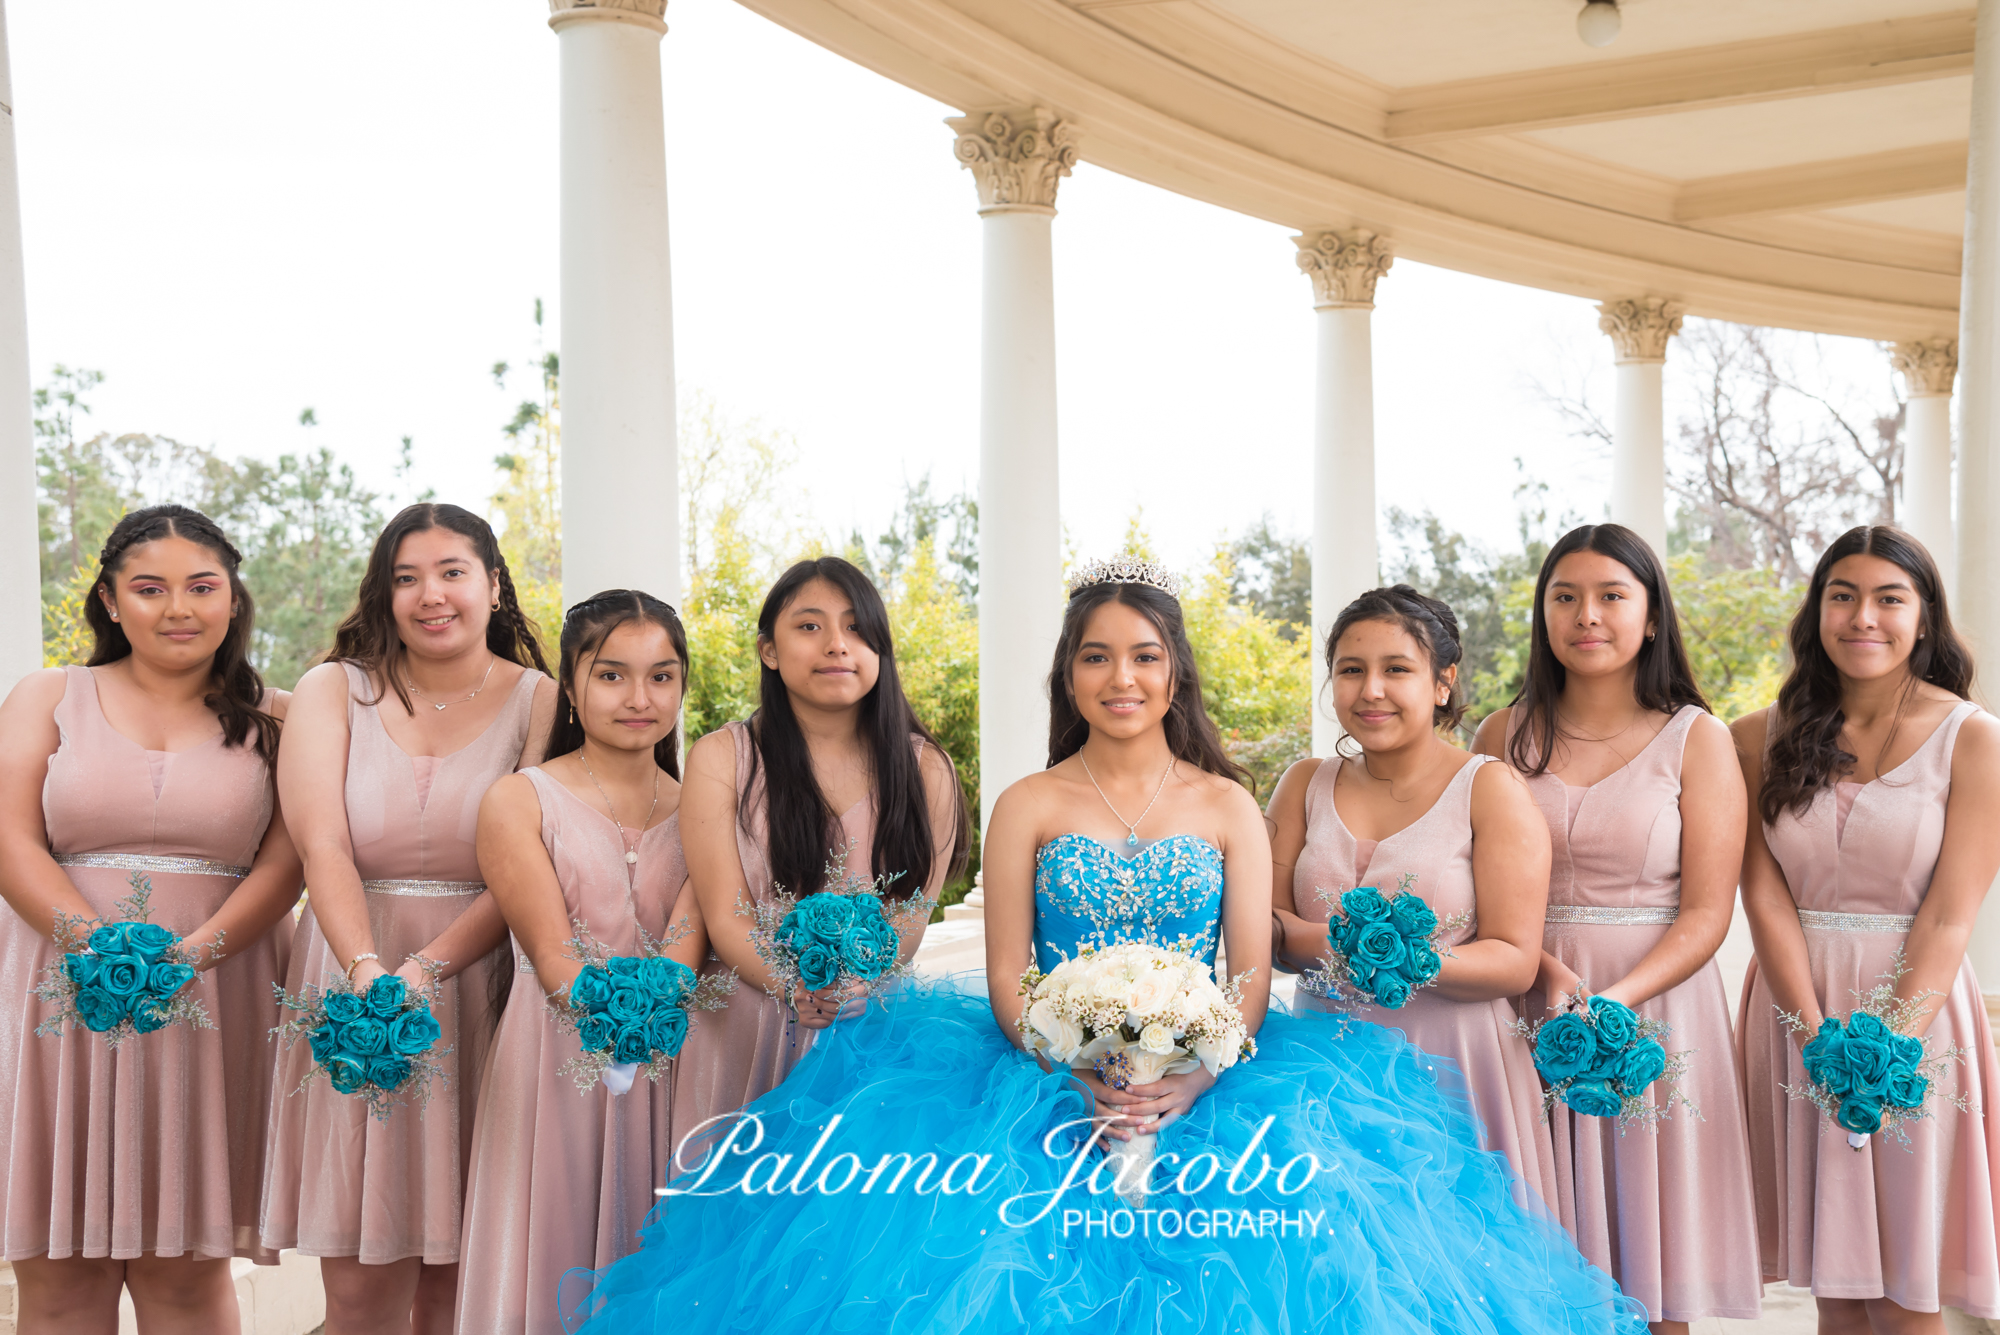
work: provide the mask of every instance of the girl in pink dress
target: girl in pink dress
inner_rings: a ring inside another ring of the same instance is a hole
[[[743,897],[768,898],[775,887],[799,896],[825,888],[829,852],[847,849],[846,873],[865,880],[878,872],[901,872],[896,892],[932,894],[965,864],[968,846],[966,808],[949,759],[914,715],[900,686],[885,606],[875,588],[855,566],[837,557],[795,563],[773,586],[759,613],[760,707],[754,716],[706,736],[689,751],[681,823],[689,874],[711,938],[711,969],[734,968],[741,980],[728,1009],[702,1017],[676,1065],[673,1114],[677,1164],[697,1162],[701,1149],[681,1144],[688,1134],[777,1086],[837,1015],[844,999],[835,993],[801,993],[795,1011],[765,991],[771,977],[748,942],[752,917],[736,910]],[[921,941],[921,926],[903,941],[907,959]]]
[[[1446,605],[1399,584],[1364,594],[1339,613],[1326,641],[1336,712],[1347,735],[1341,757],[1300,760],[1282,778],[1269,807],[1274,859],[1274,952],[1293,967],[1309,967],[1328,951],[1330,897],[1366,884],[1392,893],[1405,879],[1440,917],[1465,913],[1472,919],[1448,938],[1452,949],[1435,986],[1415,991],[1400,1010],[1361,1005],[1357,1018],[1401,1030],[1414,1045],[1455,1065],[1480,1120],[1485,1148],[1503,1153],[1524,1186],[1552,1204],[1556,1198],[1548,1129],[1540,1116],[1540,1085],[1508,999],[1526,991],[1536,973],[1549,865],[1548,833],[1528,793],[1510,771],[1444,741],[1439,730],[1455,725],[1462,712],[1455,685],[1461,649],[1454,615]],[[1302,994],[1300,1004],[1323,1008],[1327,1003]]]
[[[1942,1332],[1942,1304],[1988,1319],[2000,1317],[2000,1074],[1978,980],[1964,955],[1979,909],[2000,865],[2000,724],[1967,699],[1973,673],[1970,655],[1952,628],[1935,564],[1917,540],[1891,527],[1850,529],[1820,557],[1789,636],[1794,665],[1774,705],[1734,724],[1739,758],[1762,820],[1750,824],[1740,881],[1756,949],[1737,1027],[1764,1275],[1813,1290],[1823,1332]],[[1779,1086],[1805,1082],[1799,1048],[1827,1016],[1846,1018],[1861,994],[1886,981],[1899,950],[1907,969],[1894,988],[1899,999],[1925,999],[1929,1047],[1966,1052],[1932,1087],[1929,1115],[1907,1126],[1907,1148],[1883,1133],[1850,1150],[1844,1132]],[[1780,1009],[1800,1017],[1807,1031],[1794,1037],[1777,1017]]]
[[[1538,579],[1528,668],[1517,700],[1483,722],[1475,749],[1508,761],[1525,780],[1549,827],[1554,852],[1539,979],[1523,1003],[1527,1018],[1541,1019],[1599,993],[1671,1026],[1668,1049],[1695,1053],[1680,1086],[1701,1114],[1678,1109],[1652,1131],[1619,1128],[1615,1119],[1582,1116],[1559,1104],[1551,1113],[1558,1214],[1584,1254],[1645,1305],[1655,1333],[1685,1335],[1687,1323],[1707,1316],[1755,1320],[1761,1309],[1747,1143],[1732,1051],[1729,1005],[1713,956],[1729,929],[1747,804],[1727,729],[1709,714],[1687,659],[1662,566],[1641,537],[1619,525],[1572,529],[1549,551]]]
[[[271,766],[286,698],[265,688],[248,661],[253,605],[238,577],[239,554],[208,518],[168,504],[127,514],[111,531],[84,613],[96,639],[89,665],[39,671],[20,681],[0,707],[0,891],[11,911],[0,913],[0,1132],[5,1178],[0,1244],[15,1270],[22,1330],[116,1329],[121,1286],[130,1289],[138,1319],[149,1332],[236,1332],[239,1317],[229,1258],[276,1264],[255,1233],[271,1065],[269,1030],[279,1019],[270,987],[283,975],[285,938],[270,930],[298,899],[301,865],[274,805]],[[151,880],[150,919],[180,935],[196,952],[194,990],[215,1028],[168,1027],[109,1048],[100,1037],[72,1026],[57,1038],[33,1033],[49,1010],[31,993],[55,958],[54,920],[113,917],[135,874]]]
[[[433,1085],[428,1106],[398,1106],[386,1121],[374,1121],[362,1099],[336,1094],[323,1078],[297,1093],[313,1062],[303,1041],[281,1052],[273,1092],[262,1226],[264,1244],[320,1257],[327,1302],[326,1335],[362,1335],[394,1328],[446,1333],[453,1319],[464,1178],[481,1075],[512,967],[498,909],[484,891],[474,845],[478,805],[493,782],[538,759],[554,713],[555,690],[487,523],[456,506],[420,503],[398,513],[375,543],[354,610],[340,628],[330,658],[300,679],[278,779],[305,862],[310,902],[296,934],[287,988],[294,994],[344,973],[361,986],[392,970],[414,989],[430,966],[445,980],[431,1007],[441,1025],[446,1079]]]
[[[666,953],[692,969],[708,954],[679,848],[677,722],[687,671],[686,635],[672,607],[643,593],[615,589],[571,607],[563,625],[560,669],[565,701],[549,745],[556,758],[494,784],[481,804],[479,862],[521,954],[481,1095],[467,1195],[458,1324],[461,1335],[561,1335],[557,1289],[567,1269],[605,1267],[638,1246],[638,1228],[665,1177],[670,1152],[669,1085],[638,1078],[620,1095],[600,1083],[583,1093],[558,1067],[581,1052],[575,1033],[558,1029],[549,1014],[583,967],[565,948],[580,920],[594,941],[616,956],[642,955],[641,933],[659,941],[673,919],[686,933]]]

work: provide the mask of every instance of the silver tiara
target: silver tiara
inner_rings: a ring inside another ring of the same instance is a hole
[[[1103,583],[1144,584],[1160,590],[1172,598],[1178,599],[1181,587],[1180,578],[1167,568],[1155,562],[1126,558],[1112,560],[1095,559],[1084,563],[1071,574],[1067,583],[1068,593],[1071,598],[1082,589]]]

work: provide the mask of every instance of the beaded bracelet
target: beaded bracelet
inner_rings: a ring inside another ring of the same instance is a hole
[[[380,961],[380,955],[374,952],[367,952],[358,955],[351,960],[345,971],[346,976],[351,982],[353,969],[361,962],[368,960]]]

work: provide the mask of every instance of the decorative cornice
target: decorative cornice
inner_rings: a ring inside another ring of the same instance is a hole
[[[1682,327],[1685,306],[1658,296],[1609,301],[1598,305],[1600,330],[1612,337],[1616,350],[1615,361],[1619,364],[1664,362],[1668,340]]]
[[[1070,175],[1078,159],[1076,127],[1043,107],[984,112],[947,119],[946,124],[958,133],[953,150],[958,161],[974,173],[982,214],[997,211],[1053,211],[1060,178]]]
[[[1895,344],[1891,354],[1892,367],[1904,377],[1908,395],[1912,398],[1951,395],[1958,367],[1958,340],[1952,336],[1928,339],[1904,341]]]
[[[666,32],[665,13],[668,0],[549,0],[550,10],[549,25],[558,30],[573,22],[593,20],[617,22],[641,26],[662,34]]]
[[[1373,309],[1376,282],[1393,265],[1393,246],[1388,239],[1365,230],[1345,234],[1330,230],[1293,236],[1298,267],[1311,278],[1316,309],[1341,308]]]

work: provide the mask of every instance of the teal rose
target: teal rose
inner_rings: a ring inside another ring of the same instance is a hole
[[[441,1037],[441,1027],[428,1006],[421,1006],[407,1011],[389,1023],[389,1051],[400,1056],[414,1056],[430,1050]]]
[[[65,976],[78,988],[88,987],[95,982],[102,965],[102,956],[82,952],[64,955],[63,968]]]
[[[1363,990],[1371,990],[1376,972],[1373,967],[1349,954],[1348,958],[1347,971],[1349,980],[1354,986]]]
[[[388,1049],[389,1027],[384,1021],[373,1016],[363,1016],[341,1027],[340,1038],[343,1048],[355,1055],[362,1057],[371,1057],[382,1055]]]
[[[1581,1076],[1590,1068],[1597,1055],[1597,1038],[1591,1026],[1577,1013],[1569,1012],[1552,1017],[1542,1025],[1536,1036],[1534,1059],[1538,1072],[1552,1085]]]
[[[789,932],[792,943],[802,952],[811,941],[831,945],[840,940],[853,919],[853,902],[848,896],[831,893],[819,893],[801,900],[788,914],[781,927],[781,934]]]
[[[1438,916],[1422,898],[1411,892],[1403,892],[1390,899],[1390,920],[1405,938],[1428,938],[1438,927]]]
[[[309,1048],[316,1064],[325,1066],[331,1058],[339,1052],[339,1045],[334,1027],[330,1024],[322,1024],[308,1035]]]
[[[1895,1063],[1899,1069],[1915,1070],[1924,1060],[1924,1045],[1921,1039],[1909,1035],[1893,1034],[1891,1038],[1891,1047]]]
[[[650,1050],[646,1034],[646,1024],[642,1021],[620,1027],[617,1031],[612,1050],[613,1061],[620,1063],[643,1063],[649,1060]]]
[[[1927,1098],[1930,1088],[1930,1080],[1913,1068],[1898,1067],[1890,1082],[1884,1102],[1899,1109],[1912,1110],[1920,1109]]]
[[[1397,969],[1409,957],[1405,940],[1387,920],[1370,920],[1362,928],[1357,937],[1351,959],[1358,960],[1376,971]]]
[[[135,922],[122,925],[125,931],[126,949],[150,964],[158,961],[180,941],[175,934],[163,926],[146,922]]]
[[[402,1010],[407,1001],[407,988],[403,979],[392,974],[377,976],[370,984],[365,995],[364,1008],[369,1015],[384,1021],[392,1018]]]
[[[1572,1109],[1581,1115],[1597,1117],[1615,1117],[1621,1112],[1623,1099],[1606,1081],[1584,1079],[1575,1081],[1564,1091],[1563,1100]]]
[[[1622,1054],[1616,1082],[1626,1094],[1637,1096],[1665,1074],[1667,1058],[1663,1048],[1657,1041],[1642,1038]]]
[[[146,990],[160,998],[171,998],[195,978],[195,970],[186,964],[170,961],[162,961],[152,965],[147,977]]]
[[[575,1009],[592,1012],[603,1011],[612,994],[612,978],[605,969],[593,965],[584,967],[568,987],[571,1004]]]
[[[148,970],[145,962],[135,955],[123,954],[100,955],[101,965],[95,984],[115,996],[130,999],[144,989]]]
[[[1403,969],[1415,985],[1426,984],[1436,979],[1441,971],[1442,959],[1427,939],[1417,938],[1407,941],[1408,957]]]
[[[105,924],[93,930],[88,938],[89,949],[99,955],[121,954],[127,953],[125,924]]]
[[[606,961],[604,968],[614,981],[614,987],[618,985],[618,980],[635,980],[640,973],[644,962],[639,956],[613,956]]]
[[[1895,1035],[1873,1016],[1857,1014],[1849,1018],[1843,1055],[1849,1072],[1851,1093],[1879,1101],[1887,1091],[1896,1065],[1893,1041]]]
[[[1864,1135],[1873,1133],[1881,1127],[1882,1103],[1880,1099],[1860,1093],[1852,1093],[1841,1099],[1835,1118],[1836,1123],[1845,1130]]]
[[[356,1093],[367,1083],[367,1069],[364,1060],[342,1053],[335,1055],[325,1064],[332,1087],[338,1094],[349,1095]]]
[[[1846,1035],[1839,1020],[1828,1017],[1823,1019],[1818,1033],[1801,1047],[1801,1061],[1808,1079],[1826,1089],[1836,1097],[1844,1095],[1850,1087],[1849,1074],[1845,1055]]]
[[[678,1055],[685,1041],[689,1027],[689,1019],[686,1010],[677,1006],[656,1009],[646,1022],[646,1041],[648,1048],[671,1057]]]
[[[651,1007],[651,1000],[647,991],[637,985],[637,978],[626,978],[614,987],[603,1011],[615,1024],[621,1028],[644,1019]]]
[[[77,993],[74,1004],[79,1017],[86,1028],[94,1032],[106,1032],[116,1027],[128,1014],[128,1001],[97,986],[86,986]]]
[[[1400,1009],[1408,1000],[1411,989],[1409,981],[1400,971],[1390,969],[1376,971],[1373,980],[1373,992],[1377,1004],[1387,1009]]]
[[[695,972],[679,962],[663,956],[656,956],[645,959],[638,973],[638,981],[654,997],[676,1003],[696,984]]]
[[[841,940],[841,953],[847,965],[847,971],[861,979],[873,979],[885,973],[896,961],[900,943],[894,931],[878,907],[872,911],[863,905]]]
[[[169,1017],[165,1008],[153,996],[142,994],[132,999],[130,1017],[135,1031],[141,1034],[154,1032],[166,1025]]]
[[[1635,1012],[1624,1004],[1602,996],[1592,996],[1587,1003],[1597,1031],[1597,1041],[1601,1047],[1606,1046],[1622,1052],[1638,1039],[1639,1020]]]
[[[1375,887],[1359,887],[1343,893],[1340,901],[1343,914],[1352,922],[1384,922],[1389,919],[1391,910],[1388,899]]]
[[[337,1024],[344,1024],[359,1018],[365,1013],[361,997],[357,994],[345,991],[329,991],[323,997],[323,1012],[327,1019]]]
[[[840,960],[837,950],[827,945],[816,942],[803,947],[798,954],[798,970],[802,984],[809,990],[817,991],[830,987],[838,978],[840,970]]]
[[[413,1065],[405,1058],[391,1053],[370,1058],[366,1064],[367,1082],[386,1092],[393,1092],[409,1078]]]
[[[611,1048],[617,1034],[617,1026],[603,1013],[590,1013],[579,1020],[577,1026],[580,1044],[584,1051],[606,1051]]]

